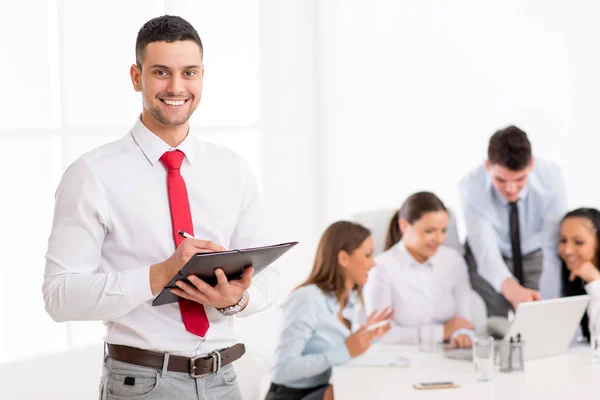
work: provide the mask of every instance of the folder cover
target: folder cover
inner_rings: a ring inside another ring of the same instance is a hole
[[[289,242],[279,244],[261,247],[231,250],[219,252],[203,253],[196,253],[172,279],[158,295],[153,300],[152,305],[157,306],[177,302],[180,297],[170,292],[170,288],[177,288],[176,283],[179,279],[191,285],[186,276],[194,275],[213,286],[217,285],[217,279],[214,273],[215,268],[221,268],[225,273],[229,280],[240,279],[246,267],[253,266],[254,270],[253,276],[255,276],[265,268],[297,244],[299,242]]]

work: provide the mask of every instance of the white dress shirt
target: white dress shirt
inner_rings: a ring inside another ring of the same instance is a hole
[[[381,339],[381,343],[419,343],[419,326],[433,324],[438,342],[442,342],[444,337],[444,324],[454,317],[462,317],[470,321],[470,295],[471,291],[466,264],[462,256],[452,248],[441,246],[433,257],[420,265],[408,251],[401,240],[390,249],[376,257],[376,265],[370,272],[364,291],[365,306],[368,316],[374,309],[381,310],[387,306],[395,309],[391,330]],[[453,335],[466,334],[470,335],[472,331],[459,330]]]
[[[594,334],[594,329],[596,330],[595,334],[597,335],[600,334],[599,329],[600,331],[600,280],[596,280],[589,283],[585,285],[586,292],[590,295],[591,299],[587,309],[587,312],[589,320],[589,328],[592,335]]]
[[[232,345],[236,340],[233,330],[234,318],[222,316],[215,308],[206,307],[210,327],[204,339],[187,331],[182,322],[178,302],[153,308],[149,274],[150,265],[165,261],[175,251],[167,187],[167,170],[159,160],[162,154],[173,149],[144,126],[139,117],[132,130],[121,139],[95,149],[79,158],[67,169],[57,190],[53,225],[49,239],[43,293],[47,311],[56,321],[101,320],[107,325],[105,342],[188,356],[201,354]],[[232,151],[197,139],[190,133],[178,147],[186,156],[180,170],[187,187],[195,237],[210,240],[227,248],[242,248],[270,244],[265,239],[261,201],[255,177],[246,162]],[[267,308],[277,297],[281,279],[279,272],[273,268],[267,268],[254,278],[249,291],[249,304],[238,316],[246,316]]]
[[[541,293],[544,298],[551,298],[560,296],[561,280],[561,263],[557,251],[560,220],[567,211],[566,192],[561,171],[555,164],[536,157],[533,169],[529,175],[527,185],[520,191],[518,204],[521,250],[524,255],[541,249],[543,266],[539,284]],[[508,203],[504,198],[493,186],[491,177],[482,164],[460,181],[459,190],[467,232],[467,240],[477,263],[478,272],[496,291],[500,292],[501,285],[506,278],[513,277],[502,257],[512,259],[512,252]]]

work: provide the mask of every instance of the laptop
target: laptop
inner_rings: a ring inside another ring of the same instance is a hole
[[[524,357],[526,360],[560,355],[566,352],[572,340],[590,299],[589,295],[576,296],[522,303],[518,307],[513,320],[503,340],[510,340],[511,337],[516,339],[518,334],[525,343]],[[443,351],[446,357],[455,359],[472,360],[472,349],[447,349]]]

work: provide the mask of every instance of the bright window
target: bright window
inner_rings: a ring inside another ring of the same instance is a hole
[[[232,148],[248,161],[260,180],[260,159],[258,45],[258,1],[241,0],[222,2],[207,0],[150,1],[146,0],[87,2],[68,0],[33,0],[25,2],[12,2],[2,6],[3,16],[12,15],[0,25],[0,35],[7,38],[18,36],[18,40],[0,41],[0,52],[12,55],[4,58],[0,66],[5,96],[0,99],[0,109],[5,110],[0,127],[0,167],[4,189],[0,209],[0,242],[4,250],[0,278],[0,362],[101,342],[104,328],[100,322],[56,323],[45,313],[41,290],[47,243],[52,221],[54,192],[66,167],[85,152],[123,136],[132,126],[141,111],[140,95],[132,90],[128,67],[135,62],[134,46],[138,29],[150,18],[164,14],[180,15],[194,24],[204,43],[206,72],[203,99],[192,121],[194,135],[206,140]]]

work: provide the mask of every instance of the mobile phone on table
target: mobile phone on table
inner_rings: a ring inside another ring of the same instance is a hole
[[[430,389],[440,389],[453,388],[457,388],[460,386],[459,385],[453,382],[449,381],[442,381],[438,382],[424,382],[416,383],[413,385],[415,389],[423,390]]]

